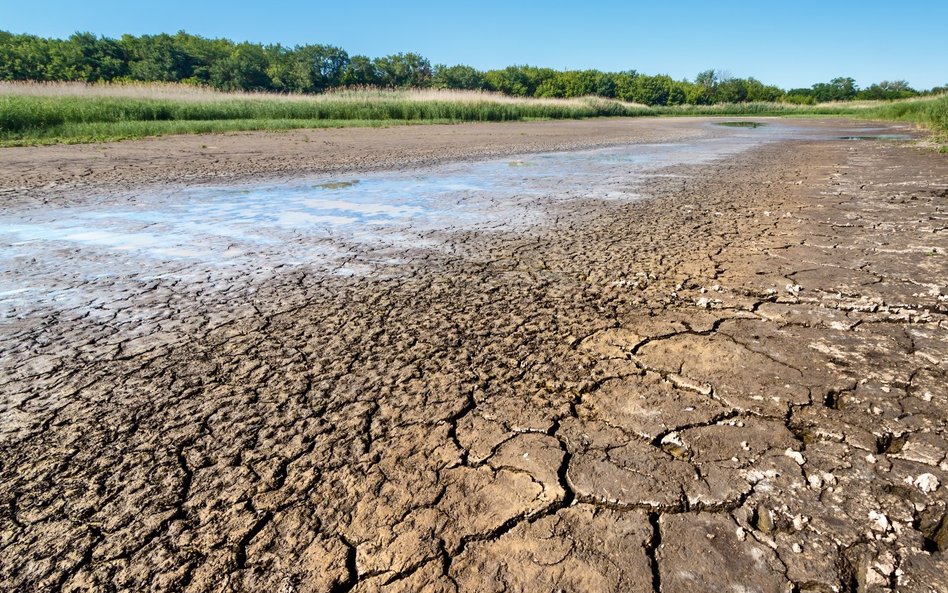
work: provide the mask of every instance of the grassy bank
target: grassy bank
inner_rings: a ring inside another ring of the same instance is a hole
[[[528,99],[481,92],[447,91],[391,91],[377,90],[341,91],[312,96],[220,92],[179,85],[100,85],[0,83],[0,145],[25,145],[119,140],[169,134],[326,127],[492,121],[519,121],[531,119],[574,119],[615,116],[682,116],[686,115],[731,116],[838,116],[905,121],[927,127],[943,136],[948,135],[948,96],[892,102],[825,103],[810,106],[781,103],[748,103],[699,106],[689,105],[653,107],[596,98],[564,99]]]

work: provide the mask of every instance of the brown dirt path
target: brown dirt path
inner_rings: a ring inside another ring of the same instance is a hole
[[[948,591],[948,444],[945,439],[948,414],[948,265],[948,158],[880,142],[782,142],[711,165],[675,168],[648,183],[651,200],[638,203],[571,203],[554,225],[536,234],[466,233],[453,238],[457,248],[366,277],[339,278],[297,272],[223,286],[178,286],[157,281],[96,311],[61,311],[5,332],[0,349],[0,589],[19,591],[696,591]]]

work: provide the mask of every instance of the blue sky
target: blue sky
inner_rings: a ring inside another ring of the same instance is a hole
[[[559,68],[635,69],[650,74],[667,73],[676,78],[690,78],[706,68],[724,69],[736,76],[751,76],[786,88],[804,86],[842,75],[854,77],[862,87],[881,80],[904,79],[920,89],[948,83],[948,0],[864,1],[801,0],[778,2],[689,1],[639,2],[611,0],[596,2],[548,0],[543,2],[485,1],[322,1],[274,0],[266,2],[175,0],[108,1],[104,0],[32,1],[0,0],[0,29],[62,38],[78,30],[111,36],[185,30],[199,35],[282,44],[325,43],[341,46],[351,54],[382,55],[403,51],[419,52],[435,63],[465,63],[484,69],[524,63]]]

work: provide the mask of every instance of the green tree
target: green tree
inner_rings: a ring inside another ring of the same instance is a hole
[[[419,88],[429,86],[432,78],[432,68],[430,63],[426,58],[415,53],[399,53],[375,59],[375,67],[379,76],[381,84],[389,88]]]
[[[236,46],[226,58],[215,61],[209,68],[209,81],[211,85],[219,89],[228,91],[241,90],[249,91],[256,90],[265,90],[271,87],[271,81],[266,71],[268,64],[266,54],[261,46],[247,43],[243,43]]]
[[[380,75],[373,60],[366,56],[358,55],[351,57],[349,62],[342,75],[342,84],[345,86],[382,86],[382,80]]]
[[[631,101],[648,105],[656,105],[679,104],[685,100],[685,94],[672,78],[666,75],[650,76],[640,75],[633,80]]]
[[[838,101],[848,101],[856,98],[857,90],[854,79],[847,77],[838,77],[833,79],[828,83],[817,83],[812,86],[813,96],[817,102]]]
[[[310,81],[310,89],[317,92],[341,85],[343,74],[349,62],[348,52],[339,47],[326,45],[306,45],[295,48],[294,53],[295,59],[303,65]]]
[[[191,64],[191,71],[187,81],[207,84],[211,84],[211,69],[217,63],[229,59],[237,46],[232,42],[225,39],[209,39],[180,31],[174,37],[175,45],[188,56]]]
[[[436,88],[449,89],[480,90],[486,88],[486,82],[483,73],[470,66],[462,65],[449,66],[443,65],[436,65],[433,70],[432,86]]]
[[[90,33],[75,33],[62,43],[60,50],[63,54],[64,62],[70,63],[72,72],[71,78],[91,82],[114,79],[126,75],[128,59],[123,48],[116,40],[103,37],[99,38]]]
[[[192,76],[193,62],[191,58],[184,49],[180,47],[176,38],[166,34],[157,35],[143,35],[139,37],[124,35],[120,41],[128,60],[128,74],[130,78],[143,81],[164,81],[169,82],[183,80]]]
[[[712,90],[716,87],[719,81],[720,77],[718,73],[715,69],[709,69],[699,73],[696,77],[694,82],[698,86]]]
[[[901,80],[895,81],[883,81],[879,83],[871,85],[867,88],[862,90],[857,94],[857,98],[871,100],[891,100],[908,98],[920,95],[920,93],[909,85],[907,81]]]
[[[539,68],[527,65],[520,66],[510,66],[502,70],[492,70],[485,73],[485,79],[489,89],[509,95],[520,96],[535,96],[536,91],[543,83],[557,74],[554,70],[547,68]]]
[[[49,40],[31,35],[15,35],[3,31],[0,35],[0,79],[7,80],[50,80],[49,66],[52,59]]]
[[[286,48],[280,45],[266,47],[268,63],[267,72],[274,89],[292,92],[319,92],[342,84],[343,75],[349,63],[349,55],[339,47],[324,45],[308,45]]]
[[[639,74],[634,70],[623,71],[612,75],[613,82],[615,89],[615,97],[624,101],[632,102],[635,100],[634,95],[634,81]]]

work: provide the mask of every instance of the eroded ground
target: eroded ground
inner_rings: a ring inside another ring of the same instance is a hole
[[[459,231],[445,239],[448,249],[404,251],[398,263],[375,263],[370,273],[341,277],[297,267],[226,279],[150,280],[129,289],[120,284],[110,302],[8,320],[0,349],[0,588],[21,591],[743,591],[948,591],[948,468],[946,430],[948,160],[940,155],[893,143],[824,141],[774,142],[711,164],[671,167],[635,187],[652,198],[637,202],[576,199],[548,207],[561,213],[529,232]]]

